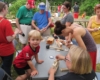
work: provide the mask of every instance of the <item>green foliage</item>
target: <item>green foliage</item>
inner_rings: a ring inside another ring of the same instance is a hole
[[[10,15],[14,15],[15,16],[20,6],[21,7],[23,5],[25,5],[26,1],[27,0],[17,0],[11,3],[13,4],[9,7],[9,11]]]
[[[94,12],[94,6],[100,2],[97,0],[86,0],[81,4],[80,9],[80,14],[84,13],[85,11],[86,13],[86,15],[92,15]]]

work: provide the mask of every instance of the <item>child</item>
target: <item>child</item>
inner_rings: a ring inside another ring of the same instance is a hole
[[[43,63],[43,60],[39,60],[38,58],[38,54],[40,47],[39,45],[42,38],[40,32],[36,30],[31,30],[29,33],[28,38],[28,42],[29,44],[22,49],[22,50],[14,60],[13,65],[18,75],[20,75],[15,79],[18,80],[25,80],[31,75],[32,76],[36,76],[34,75],[38,74],[38,72],[34,66],[33,62],[32,64],[32,59],[35,57],[36,62],[40,64]]]

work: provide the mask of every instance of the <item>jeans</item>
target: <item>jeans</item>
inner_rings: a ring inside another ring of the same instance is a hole
[[[8,56],[1,56],[2,60],[2,63],[1,67],[9,74],[10,77],[11,75],[11,69],[13,58],[13,54],[12,54]]]

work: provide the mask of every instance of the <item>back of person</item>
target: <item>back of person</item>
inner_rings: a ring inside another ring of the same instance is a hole
[[[74,12],[77,13],[79,12],[79,7],[80,6],[76,5],[72,8],[74,8]]]
[[[55,80],[98,80],[98,79],[94,71],[90,72],[92,73],[87,74],[79,75],[81,74],[76,74],[72,72],[68,72],[67,74],[62,76],[58,79]]]
[[[92,35],[94,39],[97,44],[100,44],[100,30],[92,32],[91,31],[91,35]],[[92,20],[91,29],[98,28],[100,27],[100,23],[96,22],[96,16],[92,16],[91,18]]]

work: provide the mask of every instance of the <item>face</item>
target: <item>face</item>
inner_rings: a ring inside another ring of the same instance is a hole
[[[66,27],[66,28],[62,30],[62,34],[60,35],[65,36],[63,37],[70,35],[68,34],[73,32],[73,30],[71,29]]]
[[[40,11],[41,13],[45,13],[43,12],[46,10],[42,9]]]
[[[96,9],[96,14],[99,18],[100,16],[100,9]]]
[[[37,48],[35,47],[39,46],[41,40],[40,39],[31,37],[29,40],[30,46],[33,48]]]
[[[64,13],[68,12],[68,8],[65,8],[67,7],[63,5],[62,8],[62,9]]]
[[[3,9],[4,15],[5,17],[8,12],[8,7],[7,4],[5,9]]]
[[[65,59],[66,65],[69,70],[71,69],[71,61],[69,53],[68,53]]]

